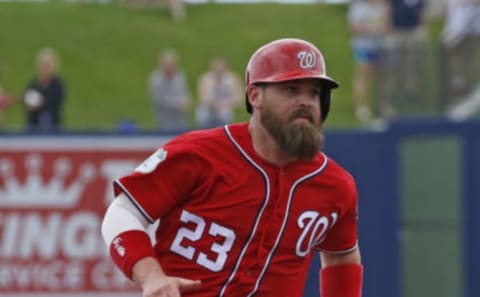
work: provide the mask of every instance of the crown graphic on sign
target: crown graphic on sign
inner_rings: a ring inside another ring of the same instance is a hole
[[[15,174],[14,166],[12,161],[8,159],[0,159],[0,180],[3,180],[3,185],[0,183],[0,207],[32,207],[55,208],[67,208],[75,206],[88,183],[95,177],[95,171],[93,165],[88,163],[81,166],[75,180],[67,185],[65,179],[72,171],[71,162],[65,158],[58,158],[53,163],[53,176],[48,180],[43,181],[41,172],[43,160],[39,154],[31,154],[26,157],[24,163],[26,171],[26,178],[22,183]]]

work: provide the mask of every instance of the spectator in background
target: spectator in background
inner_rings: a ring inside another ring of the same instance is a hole
[[[169,0],[169,3],[172,16],[173,19],[178,22],[179,21],[183,21],[186,17],[186,12],[185,5],[183,0]]]
[[[351,4],[349,11],[349,24],[352,34],[352,42],[355,66],[353,81],[353,95],[355,103],[355,114],[358,119],[363,122],[370,120],[372,115],[372,110],[368,101],[368,96],[371,87],[375,80],[375,68],[384,43],[384,38],[389,29],[390,21],[390,16],[389,3],[384,0],[354,0]]]
[[[199,102],[196,113],[198,123],[201,128],[213,127],[223,125],[232,122],[234,118],[234,110],[241,104],[243,92],[241,86],[239,77],[234,73],[228,69],[226,61],[223,57],[217,56],[212,59],[210,65],[210,70],[201,76],[198,84]]]
[[[426,52],[427,34],[426,21],[426,5],[425,0],[389,0],[391,7],[391,33],[388,37],[385,54],[382,58],[382,70],[381,75],[385,79],[378,94],[382,100],[380,103],[380,111],[383,118],[389,118],[397,114],[392,103],[401,103],[405,105],[416,107],[427,94],[421,93],[426,90],[425,86]]]
[[[161,53],[159,59],[158,68],[153,71],[149,78],[149,86],[151,99],[154,107],[158,128],[164,131],[183,131],[189,129],[189,110],[191,101],[184,73],[178,64],[178,57],[175,51],[170,48]]]
[[[63,105],[65,100],[65,86],[63,81],[59,75],[59,60],[57,52],[51,48],[44,48],[39,51],[36,58],[37,72],[36,76],[29,82],[24,97],[28,129],[34,131],[55,131],[62,128],[61,114]]]
[[[5,93],[2,85],[3,73],[3,68],[1,64],[0,65],[0,127],[2,127],[3,121],[3,114],[5,110],[6,109],[13,104],[13,98]]]
[[[446,71],[448,78],[447,84],[450,95],[457,99],[463,98],[471,92],[476,83],[480,83],[480,0],[447,0],[446,5],[444,27],[442,34],[442,43],[447,54],[448,68]]]

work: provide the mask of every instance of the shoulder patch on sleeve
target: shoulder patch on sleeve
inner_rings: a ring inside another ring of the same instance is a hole
[[[161,148],[156,151],[149,157],[137,167],[136,167],[134,171],[140,173],[147,174],[152,172],[156,169],[160,162],[161,162],[166,159],[167,155],[167,151],[162,148]]]

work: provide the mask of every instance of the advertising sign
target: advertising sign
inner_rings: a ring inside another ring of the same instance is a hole
[[[114,266],[100,232],[102,218],[108,205],[113,198],[112,180],[130,172],[168,139],[156,137],[145,138],[91,137],[71,137],[27,138],[20,137],[0,140],[0,296],[22,297],[65,296],[73,297],[139,296],[140,291]]]

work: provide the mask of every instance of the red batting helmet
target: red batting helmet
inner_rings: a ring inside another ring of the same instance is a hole
[[[338,83],[326,75],[326,71],[325,62],[322,54],[316,46],[304,40],[291,38],[286,38],[273,41],[259,48],[251,57],[246,69],[246,88],[253,84],[262,83],[271,83],[308,78],[320,79],[323,83],[323,93],[320,100],[322,112],[322,118],[324,121],[329,111],[331,95],[331,89],[338,87]],[[247,96],[246,101],[247,112],[251,113],[252,109]]]

